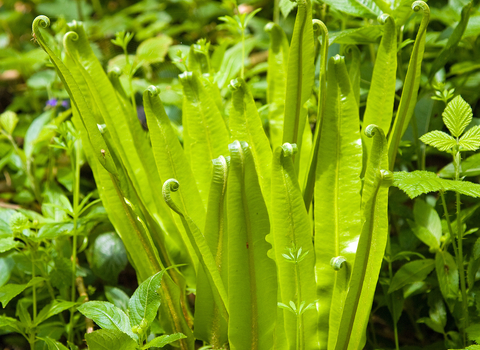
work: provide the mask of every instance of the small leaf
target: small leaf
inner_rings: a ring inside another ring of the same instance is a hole
[[[43,340],[47,345],[49,350],[67,350],[69,349],[62,344],[47,336],[45,338],[39,337],[37,338]]]
[[[119,308],[124,311],[127,312],[128,308],[128,304],[130,299],[128,295],[122,290],[118,288],[109,286],[105,286],[105,295],[108,301],[112,303]]]
[[[18,117],[16,113],[12,111],[6,111],[0,115],[0,127],[4,129],[5,130],[7,134],[12,135],[13,132],[18,122]]]
[[[54,300],[54,301],[46,306],[41,310],[37,316],[36,320],[35,320],[37,325],[41,323],[47,319],[59,313],[72,307],[76,304],[75,302]]]
[[[480,146],[480,125],[476,125],[471,128],[465,132],[465,134],[460,138],[459,143],[463,150],[469,151],[473,151],[477,150]]]
[[[97,301],[90,301],[81,305],[78,309],[83,315],[93,320],[98,325],[103,328],[110,330],[119,331],[128,334],[131,338],[135,339],[136,337],[131,330],[130,322],[128,316],[121,310],[109,302]]]
[[[118,350],[133,350],[137,349],[137,343],[126,334],[118,330],[108,329],[102,329],[91,333],[87,333],[85,336],[89,350],[109,350],[113,349]]]
[[[157,337],[153,339],[141,348],[142,350],[147,349],[153,347],[163,348],[166,345],[174,342],[180,339],[186,338],[185,334],[179,333],[174,333],[176,334],[167,335],[163,335],[159,337]]]
[[[92,250],[91,268],[95,275],[112,284],[117,284],[118,276],[122,270],[124,270],[127,264],[127,256],[125,248],[122,241],[115,232],[110,232],[108,233],[104,233],[98,236],[95,241]]]
[[[165,35],[161,35],[156,37],[148,39],[144,41],[138,46],[136,55],[138,61],[142,61],[148,64],[163,62],[169,48],[173,41],[169,36]]]
[[[8,238],[4,238],[0,239],[0,253],[3,253],[16,248],[20,248],[24,246],[24,244],[23,243],[19,241],[15,241],[13,237],[6,237]]]
[[[0,329],[3,330],[9,330],[20,333],[23,331],[23,326],[21,322],[14,318],[9,317],[1,315],[0,316]]]
[[[442,151],[447,151],[456,146],[457,142],[453,137],[444,132],[436,130],[428,133],[419,138],[420,140],[426,144],[430,145]]]
[[[433,249],[438,250],[440,245],[439,246],[440,241],[435,236],[432,232],[425,227],[418,224],[408,219],[407,220],[407,221],[415,235],[419,239],[428,246]]]
[[[147,324],[145,328],[151,324],[155,318],[160,304],[160,296],[157,291],[160,287],[165,270],[162,270],[141,283],[130,299],[128,306],[128,312],[132,326],[138,326],[142,324],[142,320],[146,320]]]
[[[422,281],[432,272],[435,267],[435,261],[432,259],[427,259],[423,260],[416,260],[408,263],[402,266],[396,273],[393,278],[389,288],[388,293],[391,293],[409,284],[416,282]]]
[[[457,298],[458,293],[459,289],[459,274],[457,266],[453,257],[448,252],[444,251],[440,251],[436,253],[435,260],[435,265],[440,288],[442,294],[445,299],[453,299]]]
[[[443,121],[454,137],[459,137],[470,123],[472,119],[472,109],[468,103],[459,95],[449,102],[442,115],[443,117]]]
[[[29,287],[37,284],[43,281],[44,279],[40,277],[35,277],[26,284],[9,284],[5,285],[0,288],[0,301],[4,309],[10,301],[15,297],[25,290],[25,289]]]

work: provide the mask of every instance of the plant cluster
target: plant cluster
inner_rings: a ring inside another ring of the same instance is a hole
[[[42,14],[32,21],[33,42],[12,45],[0,59],[0,70],[16,70],[29,87],[17,96],[1,116],[0,166],[7,185],[0,204],[0,301],[5,312],[0,318],[0,342],[12,344],[15,332],[25,339],[31,349],[179,348],[186,349],[327,349],[341,350],[390,348],[475,349],[480,341],[480,326],[477,278],[480,267],[477,209],[480,186],[463,178],[479,176],[477,150],[480,146],[480,125],[475,115],[478,87],[478,3],[453,1],[430,8],[424,1],[274,1],[271,7],[252,3],[193,1],[139,2],[115,11],[98,0],[91,3],[76,0],[48,31],[50,19]],[[118,278],[128,259],[137,279],[121,284]],[[53,14],[63,1],[36,4],[35,12]],[[8,29],[13,24],[14,13],[4,20]],[[40,45],[23,54],[22,46]],[[22,57],[15,65],[10,58]]]

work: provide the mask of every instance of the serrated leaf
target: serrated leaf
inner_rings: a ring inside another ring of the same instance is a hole
[[[462,150],[470,151],[474,151],[480,148],[480,125],[476,125],[471,128],[465,132],[465,134],[461,137],[459,141],[459,145],[461,146]]]
[[[26,284],[9,284],[5,285],[0,288],[0,301],[4,309],[10,301],[16,296],[22,292],[27,288],[31,286],[35,285],[43,281],[44,279],[40,277],[35,277]]]
[[[174,333],[176,334],[167,335],[163,335],[159,337],[157,337],[153,339],[141,348],[142,350],[147,349],[153,347],[163,348],[166,345],[174,342],[180,339],[186,338],[186,336],[181,333]]]
[[[16,248],[20,248],[24,246],[24,244],[23,243],[19,241],[15,241],[13,237],[6,237],[8,238],[4,238],[0,239],[0,253],[3,253]]]
[[[440,178],[434,173],[426,171],[415,171],[413,172],[395,172],[393,186],[400,188],[402,190],[412,199],[422,194],[440,191],[456,191],[462,194],[476,198],[480,197],[480,185],[466,181],[461,181],[449,180]]]
[[[436,130],[423,135],[420,139],[421,141],[442,151],[447,151],[456,146],[456,140],[451,136],[446,133],[441,131]]]
[[[416,260],[408,263],[402,266],[395,274],[392,280],[389,288],[388,293],[391,293],[409,284],[416,282],[422,281],[432,272],[435,267],[435,260],[431,259],[426,259],[422,260]]]
[[[93,320],[98,325],[103,328],[110,330],[119,331],[128,334],[131,338],[135,339],[136,337],[131,330],[130,322],[128,316],[121,310],[109,302],[97,301],[90,301],[81,305],[78,309],[83,315]]]
[[[133,350],[137,349],[137,343],[126,334],[118,330],[106,329],[102,329],[91,333],[87,333],[85,336],[88,346],[89,350],[109,350],[113,349],[118,350]]]
[[[472,119],[472,109],[468,103],[459,95],[449,102],[442,115],[445,124],[451,133],[455,137],[459,137],[470,123]]]
[[[147,326],[151,324],[155,318],[160,304],[160,296],[157,292],[160,287],[165,270],[164,270],[157,273],[141,283],[130,299],[128,306],[128,312],[132,326],[139,326],[145,318]]]

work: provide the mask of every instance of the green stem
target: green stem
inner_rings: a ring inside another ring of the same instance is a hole
[[[32,317],[34,326],[36,323],[37,313],[37,304],[36,289],[36,285],[32,285],[32,295],[33,313],[33,317]],[[31,250],[30,251],[31,255],[32,271],[32,279],[34,279],[36,274],[35,265],[35,258],[36,260],[35,251],[35,247],[31,246]],[[35,350],[35,341],[36,337],[35,330],[35,326],[30,330],[29,339],[31,350]]]
[[[77,9],[78,15],[78,17],[80,21],[84,21],[83,14],[81,8],[81,0],[76,0]]]
[[[279,24],[280,12],[279,5],[279,1],[281,0],[274,0],[273,20],[275,22],[273,23]]]
[[[244,74],[245,56],[245,28],[242,28],[242,57],[241,74],[241,78],[244,79]]]
[[[138,114],[137,113],[136,106],[135,94],[133,90],[132,79],[133,81],[133,66],[130,66],[129,58],[126,44],[123,48],[126,62],[126,64],[125,68],[130,68],[130,70],[128,73],[128,78],[130,93],[131,104],[132,104],[134,115]]]
[[[399,350],[399,346],[398,331],[397,324],[396,319],[397,321],[396,308],[392,306],[392,314],[394,331],[395,349]],[[391,247],[390,236],[388,236],[387,239],[387,244],[386,251],[389,257],[388,262],[389,276],[390,282],[392,281],[393,277],[392,267],[391,254]],[[391,301],[390,301],[393,306],[393,301],[394,295],[393,293],[388,295]]]
[[[447,224],[448,229],[450,234],[450,239],[452,242],[454,249],[455,255],[457,256],[458,254],[456,244],[454,238],[454,234],[451,223],[445,198],[444,193],[443,191],[440,191],[440,196],[442,201],[442,205],[444,210],[444,214]],[[447,249],[446,245],[445,247],[442,247],[443,251]]]
[[[75,154],[75,160],[72,164],[72,171],[74,174],[73,203],[73,221],[72,246],[72,269],[71,292],[71,301],[75,301],[76,293],[75,285],[76,273],[77,247],[77,230],[78,212],[79,198],[80,176],[80,148],[78,144],[81,141],[77,140],[74,145],[73,150]],[[72,342],[73,338],[74,317],[75,307],[70,308],[70,323],[68,339]]]
[[[466,289],[466,285],[464,268],[463,251],[463,232],[461,218],[461,210],[460,193],[456,192],[457,229],[458,249],[458,254],[457,263],[459,271],[460,283],[462,296],[462,300],[463,316],[461,333],[463,341],[464,347],[467,344],[465,330],[469,326],[468,303]],[[460,180],[460,168],[461,156],[457,146],[453,159],[455,170],[455,180],[458,181]],[[458,137],[457,139],[457,145],[458,143]]]

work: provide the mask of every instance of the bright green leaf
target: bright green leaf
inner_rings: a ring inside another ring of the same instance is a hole
[[[163,348],[166,345],[174,342],[180,339],[186,338],[184,334],[178,333],[174,333],[176,334],[167,335],[163,335],[159,337],[154,338],[141,348],[142,350],[147,349],[153,347]]]
[[[465,129],[470,123],[472,119],[472,109],[468,103],[459,95],[452,100],[448,103],[442,115],[445,124],[451,133],[455,137],[459,137],[463,133]]]
[[[10,301],[15,297],[22,292],[27,288],[38,284],[45,280],[40,277],[35,277],[26,284],[7,284],[1,287],[0,288],[0,301],[2,305],[4,309]]]
[[[461,146],[461,150],[472,151],[474,151],[480,148],[480,125],[476,125],[466,131],[462,136],[459,141],[459,145]]]
[[[451,149],[457,145],[456,140],[451,136],[444,132],[436,130],[428,133],[419,138],[420,140],[426,144],[430,145],[442,151],[447,151]]]
[[[388,293],[391,293],[409,284],[416,282],[422,281],[432,272],[435,267],[435,260],[431,259],[426,259],[422,260],[417,260],[407,263],[400,268],[395,274],[392,280],[389,288]]]
[[[138,349],[136,342],[126,334],[118,330],[108,329],[102,329],[91,333],[87,333],[85,336],[88,346],[89,350],[133,350]]]

